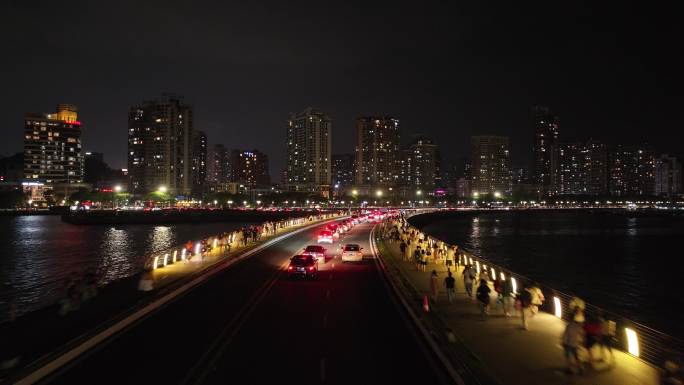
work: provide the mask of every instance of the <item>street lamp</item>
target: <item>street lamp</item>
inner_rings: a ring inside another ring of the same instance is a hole
[[[158,192],[162,193],[166,193],[167,191],[167,187],[163,185],[158,187]]]
[[[422,191],[421,190],[417,190],[416,193],[417,197],[418,196],[422,195]]]
[[[494,197],[496,198],[500,198],[501,197],[501,193],[499,191],[495,191],[494,193]]]
[[[376,194],[378,197],[382,197],[383,193],[382,190],[378,190],[377,189]]]
[[[112,208],[115,209],[117,208],[116,194],[120,193],[122,191],[122,187],[120,185],[116,185],[115,187],[114,185],[114,194],[112,194]]]

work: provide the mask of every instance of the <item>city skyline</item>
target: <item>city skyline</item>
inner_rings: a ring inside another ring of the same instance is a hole
[[[595,139],[603,143],[648,143],[660,152],[681,156],[682,118],[674,114],[681,61],[667,53],[678,31],[666,30],[660,19],[672,16],[624,6],[619,9],[586,8],[580,5],[535,7],[528,4],[517,9],[452,10],[448,4],[430,8],[369,8],[359,15],[350,5],[326,10],[313,27],[321,31],[314,37],[301,27],[285,32],[281,40],[264,42],[270,36],[283,31],[278,21],[288,10],[274,7],[265,22],[254,23],[259,10],[246,6],[215,5],[206,10],[170,4],[161,8],[142,6],[131,12],[127,3],[109,12],[139,14],[125,27],[104,19],[97,8],[74,7],[73,14],[90,33],[82,36],[70,25],[44,29],[24,28],[21,36],[9,33],[23,23],[52,26],[53,4],[34,10],[20,3],[4,4],[6,14],[18,15],[1,26],[10,38],[8,58],[39,54],[51,64],[39,67],[11,60],[1,63],[4,73],[17,73],[8,81],[0,123],[10,135],[0,145],[0,153],[8,156],[21,150],[21,136],[12,134],[12,128],[21,127],[24,112],[51,110],[56,102],[77,104],[84,123],[84,150],[104,153],[109,163],[116,168],[125,167],[127,107],[168,90],[182,94],[195,109],[196,126],[206,132],[211,145],[221,143],[234,148],[259,148],[271,156],[271,174],[276,176],[285,165],[285,153],[277,141],[261,142],[264,135],[285,139],[281,129],[289,114],[310,105],[328,113],[336,128],[332,153],[344,153],[353,148],[356,117],[370,115],[396,116],[401,121],[402,137],[421,132],[449,149],[442,154],[448,166],[469,152],[469,138],[473,135],[502,135],[511,138],[511,164],[526,166],[531,162],[527,151],[532,145],[529,108],[542,103],[561,118],[563,141]],[[184,57],[168,57],[173,34],[181,35],[189,51]],[[89,63],[86,67],[73,59],[58,62],[49,60],[62,54],[64,41]],[[168,19],[170,30],[161,35],[145,23],[152,14]],[[294,16],[293,25],[300,24],[321,9],[313,6]],[[327,58],[327,66],[319,66],[305,46],[325,46],[315,56]],[[175,27],[202,17],[207,21],[190,32]],[[371,25],[363,32],[352,32],[354,25]],[[208,13],[228,15],[230,23]],[[226,46],[226,53],[213,51],[214,46]],[[528,27],[511,29],[512,23]],[[622,20],[639,20],[638,25]],[[112,58],[111,51],[122,53]]]

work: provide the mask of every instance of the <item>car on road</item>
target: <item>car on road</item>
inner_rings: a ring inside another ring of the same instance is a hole
[[[343,262],[352,261],[363,261],[363,255],[362,250],[364,249],[357,244],[345,244],[342,248],[342,253],[341,258]]]
[[[339,237],[341,228],[336,224],[330,224],[328,225],[327,226],[327,230],[331,232],[334,238],[335,237]]]
[[[317,238],[317,243],[327,243],[332,244],[333,242],[333,237],[332,232],[328,230],[323,230],[325,231],[320,232]]]
[[[316,257],[309,255],[294,255],[290,260],[290,262],[287,268],[288,275],[291,279],[293,277],[316,278],[318,275],[318,260]]]
[[[326,249],[323,246],[319,245],[308,245],[304,250],[301,255],[310,255],[317,258],[318,259],[323,259],[324,262],[326,257],[325,251],[326,253]]]

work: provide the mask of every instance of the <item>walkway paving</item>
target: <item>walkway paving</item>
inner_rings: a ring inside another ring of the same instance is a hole
[[[500,384],[551,385],[555,384],[608,385],[659,385],[658,369],[626,353],[614,350],[615,356],[614,365],[604,363],[596,364],[595,368],[588,367],[583,375],[570,375],[565,372],[565,362],[560,339],[565,326],[565,322],[548,313],[538,313],[529,323],[529,331],[522,330],[520,316],[505,317],[501,308],[491,307],[489,316],[485,321],[481,321],[477,303],[466,295],[461,273],[461,268],[455,275],[457,284],[455,300],[450,305],[447,300],[445,289],[441,289],[437,303],[431,310],[439,313],[467,349],[481,361],[490,375]],[[419,271],[409,262],[402,260],[397,242],[387,241],[385,245],[383,256],[386,262],[397,268],[404,279],[404,284],[412,285],[416,292],[430,296],[430,271],[437,270],[441,284],[448,273],[444,264],[429,264],[425,272]],[[492,304],[496,303],[493,296]]]

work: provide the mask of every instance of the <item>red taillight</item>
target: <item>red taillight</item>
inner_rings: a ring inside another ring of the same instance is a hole
[[[314,267],[312,266],[308,268],[309,271],[313,271],[314,269]]]
[[[294,268],[292,266],[288,266],[288,270],[292,270]]]

